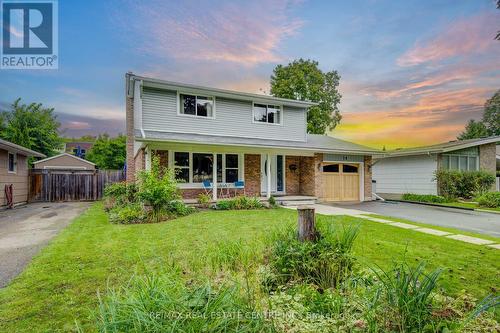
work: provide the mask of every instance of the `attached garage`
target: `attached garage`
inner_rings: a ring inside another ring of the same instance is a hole
[[[324,201],[356,201],[360,200],[360,182],[361,172],[359,164],[345,163],[324,163],[322,167],[322,175],[324,187]]]

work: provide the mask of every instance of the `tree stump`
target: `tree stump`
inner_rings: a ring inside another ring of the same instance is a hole
[[[315,210],[312,206],[302,205],[297,207],[298,213],[298,239],[303,242],[304,241],[316,241],[318,235],[315,226]]]

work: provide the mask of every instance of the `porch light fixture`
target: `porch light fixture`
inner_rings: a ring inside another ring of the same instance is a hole
[[[290,164],[289,166],[289,170],[293,172],[295,172],[297,169],[297,165],[295,164]]]

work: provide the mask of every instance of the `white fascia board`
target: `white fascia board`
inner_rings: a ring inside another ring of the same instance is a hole
[[[33,162],[34,166],[35,165],[39,163],[48,161],[62,156],[67,156],[80,161],[83,162],[84,162],[90,165],[95,166],[95,164],[89,161],[76,156],[68,153],[63,153],[50,157],[40,160]]]

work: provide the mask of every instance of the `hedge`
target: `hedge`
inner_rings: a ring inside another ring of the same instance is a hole
[[[447,170],[438,170],[434,176],[438,183],[439,194],[447,198],[453,199],[458,198],[470,199],[477,195],[481,195],[489,190],[495,182],[495,175],[484,171],[469,171]]]

